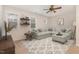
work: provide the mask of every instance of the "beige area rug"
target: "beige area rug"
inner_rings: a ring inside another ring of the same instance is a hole
[[[24,40],[16,42],[15,46],[16,44],[16,53],[19,53],[24,54],[22,53],[29,54],[63,54],[67,52],[67,51],[70,47],[70,45],[71,47],[74,41],[73,40],[69,40],[66,44],[61,44],[57,42],[53,42],[51,37],[48,38],[39,40],[35,40],[35,39],[31,41],[26,41]]]

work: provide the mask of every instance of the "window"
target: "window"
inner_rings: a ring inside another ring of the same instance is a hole
[[[9,29],[12,29],[17,27],[17,22],[18,18],[16,14],[10,13],[8,15],[8,25]]]

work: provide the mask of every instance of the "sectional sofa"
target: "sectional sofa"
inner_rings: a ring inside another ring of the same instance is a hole
[[[63,43],[67,42],[67,40],[71,39],[72,35],[73,32],[70,30],[66,31],[68,30],[64,31],[66,30],[61,31],[59,35],[56,35],[60,32],[49,30],[44,31],[40,30],[34,30],[33,33],[33,38],[38,39],[36,40],[41,39],[43,39],[48,37],[52,37],[52,40],[55,41]],[[63,35],[60,35],[61,34]]]

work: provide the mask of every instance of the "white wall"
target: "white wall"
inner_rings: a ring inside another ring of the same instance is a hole
[[[79,46],[79,6],[76,6],[76,45]]]
[[[0,16],[3,14],[1,13],[2,11],[2,6],[0,4]],[[1,16],[0,19],[1,21]]]
[[[4,28],[3,16],[3,7],[4,6],[0,5],[0,27],[2,31],[2,34],[4,37],[5,33],[5,28],[4,30],[5,26]]]
[[[36,23],[36,27],[37,29],[41,28],[44,29],[48,28],[48,25],[44,22],[47,22],[45,21],[49,19],[48,18],[44,16],[30,12],[26,11],[20,9],[7,6],[5,6],[5,13],[4,11],[5,15],[5,19],[7,22],[7,14],[9,13],[13,13],[18,15],[18,24],[17,28],[12,30],[10,33],[12,34],[14,41],[18,40],[23,39],[25,38],[24,33],[26,33],[29,29],[30,31],[30,26],[29,26],[25,27],[27,26],[23,27],[25,26],[20,26],[20,19],[19,18],[26,16],[35,18]]]

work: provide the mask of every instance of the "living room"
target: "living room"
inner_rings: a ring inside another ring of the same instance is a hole
[[[11,5],[4,5],[2,6],[1,7],[2,19],[11,26],[13,26],[11,30],[7,33],[7,35],[11,35],[13,40],[15,44],[15,46],[19,46],[18,45],[22,47],[22,49],[23,47],[25,51],[21,52],[23,51],[18,51],[18,52],[16,51],[15,53],[21,53],[19,52],[23,53],[23,52],[28,54],[29,53],[38,53],[36,54],[40,53],[42,54],[45,53],[66,53],[66,52],[70,46],[76,45],[75,44],[75,28],[76,28],[75,24],[76,20],[76,16],[74,15],[76,15],[75,6],[73,5],[66,5],[68,6],[63,5],[54,6],[54,8],[60,7],[61,6],[61,8],[57,9],[55,13],[53,12],[55,11],[51,11],[49,12],[50,5],[13,5],[15,6]],[[22,25],[21,23],[22,23],[21,19],[23,18],[24,19],[26,17],[30,20],[28,21],[29,25],[25,24]],[[28,32],[32,32],[33,31],[36,33],[34,37],[32,38],[30,38],[31,36],[31,34],[29,38],[28,35]],[[15,47],[16,50],[18,50],[21,48],[17,48]],[[44,9],[48,9],[49,10],[44,10]],[[52,34],[57,34],[55,35]],[[33,39],[31,40],[28,39]],[[9,23],[10,21],[10,25]],[[26,33],[27,35],[25,35]],[[65,33],[66,32],[68,33]],[[63,38],[65,39],[62,39]]]

